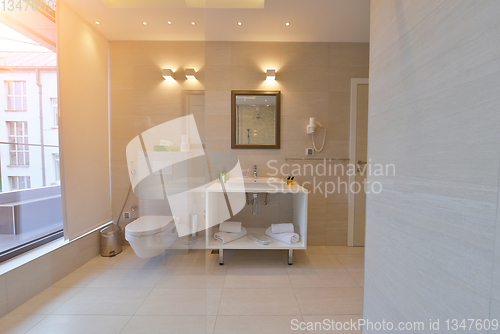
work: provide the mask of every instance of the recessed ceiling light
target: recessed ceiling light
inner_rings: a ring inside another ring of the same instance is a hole
[[[286,22],[285,25],[288,26],[291,24],[288,22]]]
[[[197,24],[193,21],[193,22],[190,23],[193,25]]]
[[[98,25],[101,23],[97,21],[96,22],[95,20],[95,24]]]
[[[142,23],[143,25],[147,25],[147,22],[143,21]]]
[[[173,23],[170,21],[167,22],[169,25]]]
[[[240,26],[242,25],[242,22],[240,22],[236,23]]]

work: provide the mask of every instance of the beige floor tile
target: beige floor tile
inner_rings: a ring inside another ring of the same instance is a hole
[[[118,260],[110,267],[115,269],[120,268],[124,269],[129,268],[139,269],[146,268],[164,268],[167,261],[168,256],[164,253],[152,258],[143,259],[138,257],[135,253],[131,252],[122,255],[122,257],[116,256]]]
[[[16,314],[49,314],[81,290],[81,288],[50,287],[40,293],[11,312],[11,313]]]
[[[94,288],[126,288],[130,287],[135,288],[153,288],[165,274],[165,269],[147,268],[136,269],[110,268],[103,273],[87,285],[87,287]]]
[[[361,314],[362,310],[362,302],[363,288],[296,288],[294,290],[302,315],[331,314]]]
[[[156,334],[209,334],[213,333],[217,316],[134,316],[121,333],[124,334],[135,334],[139,333]]]
[[[173,289],[177,288],[182,289],[222,289],[224,285],[225,277],[225,270],[220,273],[206,273],[206,275],[182,275],[174,274],[165,276],[160,279],[155,288],[160,289]]]
[[[362,315],[315,315],[313,316],[305,316],[303,317],[305,324],[310,326],[308,330],[308,334],[321,334],[325,333],[332,332],[340,334],[361,334],[361,330],[357,324],[357,320],[362,319]],[[318,325],[319,322],[322,325]],[[335,329],[334,331],[331,329]]]
[[[113,333],[119,334],[129,320],[131,316],[121,316],[79,315],[49,315],[33,327],[27,334],[67,333],[76,334],[115,334]]]
[[[358,283],[359,284],[363,287],[364,281],[364,270],[362,269],[347,269],[348,271]]]
[[[85,287],[91,282],[103,273],[104,273],[106,269],[94,268],[79,268],[54,284],[53,287],[71,287],[75,288],[80,287]]]
[[[219,315],[300,315],[300,311],[294,293],[293,289],[224,289],[219,309]]]
[[[357,247],[339,246],[327,246],[328,250],[333,254],[335,255],[340,254],[351,254],[349,255],[356,254],[363,254],[364,256],[364,247]]]
[[[127,256],[124,254],[118,254],[117,256],[113,257],[106,257],[98,256],[94,258],[88,262],[84,264],[81,268],[90,268],[105,269],[109,268],[118,262],[122,257]]]
[[[133,315],[144,301],[151,291],[151,289],[119,288],[82,288],[79,292],[55,310],[52,314],[70,314],[93,315]]]
[[[154,289],[138,310],[136,315],[198,315],[202,316],[211,315],[217,315],[217,313],[222,293],[222,289]]]
[[[350,269],[364,269],[364,255],[358,254],[337,254],[335,256],[345,268]]]
[[[281,254],[277,256],[270,257],[256,256],[245,258],[237,258],[233,259],[225,257],[223,262],[231,267],[274,267],[278,268],[281,267],[285,267],[286,262]]]
[[[224,284],[224,288],[228,289],[247,288],[292,288],[289,277],[286,275],[227,275]]]
[[[241,334],[252,334],[256,333],[261,334],[277,334],[300,333],[307,333],[307,331],[295,330],[292,329],[292,324],[299,323],[303,321],[301,316],[218,316],[215,330],[215,334],[232,334],[236,333]]]
[[[0,319],[0,332],[3,334],[23,334],[42,320],[47,316],[45,315],[40,315],[18,314],[14,314],[10,313]]]
[[[227,271],[227,276],[251,276],[255,275],[260,276],[287,276],[288,274],[287,268],[283,265],[278,267],[274,266],[263,266],[247,267],[243,267],[233,266],[229,265]]]
[[[327,274],[311,275],[310,274],[304,275],[298,275],[290,274],[290,280],[294,288],[315,287],[359,287],[358,283],[348,271],[344,269],[338,269]]]

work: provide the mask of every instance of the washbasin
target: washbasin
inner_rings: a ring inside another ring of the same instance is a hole
[[[251,177],[245,178],[231,177],[226,183],[226,189],[239,189],[249,191],[259,191],[264,192],[269,191],[273,191],[285,189],[286,182],[279,178],[259,177],[255,179]]]

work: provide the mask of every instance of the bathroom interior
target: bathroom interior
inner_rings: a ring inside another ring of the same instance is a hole
[[[36,8],[23,2],[29,10],[5,9],[0,14],[0,38],[36,46],[36,59],[17,58],[24,51],[6,43],[0,51],[0,73],[8,91],[3,121],[32,124],[13,111],[19,102],[11,102],[11,82],[26,82],[25,95],[41,102],[33,117],[41,117],[44,98],[56,114],[57,125],[32,127],[29,133],[41,132],[30,148],[30,174],[41,148],[42,165],[57,155],[56,164],[43,168],[43,186],[37,178],[6,174],[12,163],[12,141],[22,131],[32,141],[22,126],[0,138],[1,160],[11,159],[1,183],[0,206],[14,212],[0,223],[0,333],[322,333],[305,325],[329,319],[345,322],[388,314],[404,318],[387,292],[393,277],[398,277],[395,290],[408,288],[409,278],[397,268],[411,263],[443,269],[442,278],[459,285],[454,272],[412,243],[403,242],[421,227],[394,228],[405,214],[394,206],[407,207],[412,222],[422,221],[426,215],[408,203],[419,199],[422,174],[408,165],[414,160],[403,148],[410,147],[427,160],[424,149],[442,149],[410,137],[430,135],[432,107],[424,106],[420,115],[426,122],[393,116],[403,107],[418,110],[425,95],[433,96],[421,77],[405,80],[415,61],[426,63],[431,56],[414,57],[419,39],[427,32],[423,21],[438,22],[441,7],[425,0],[428,7],[396,1],[356,0],[163,0],[58,0]],[[480,263],[472,256],[450,250],[427,235],[426,248],[469,261],[461,268],[483,270],[499,267],[495,239],[495,217],[483,215],[489,248],[477,244]],[[492,315],[500,309],[493,282],[491,295],[466,276],[463,284],[486,294],[477,300],[478,310]],[[403,94],[410,85],[423,87],[417,97],[398,100],[387,91]],[[368,179],[389,188],[378,196],[377,188],[362,188]],[[364,289],[365,257],[370,260],[370,286]],[[452,181],[451,177],[422,168],[440,182]],[[370,172],[374,162],[385,164],[385,175]],[[41,219],[27,213],[50,207]],[[33,221],[38,224],[32,235],[23,225]],[[55,180],[45,177],[45,169],[55,168]],[[420,192],[437,197],[431,185]],[[427,276],[418,279],[438,290]],[[462,224],[451,216],[441,220]],[[481,198],[490,204],[490,192]],[[407,313],[415,311],[405,303]],[[30,104],[21,111],[30,112]]]

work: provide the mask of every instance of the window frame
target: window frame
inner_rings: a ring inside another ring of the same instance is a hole
[[[10,185],[11,191],[16,191],[20,190],[31,189],[31,177],[29,176],[8,176]],[[15,181],[16,187],[12,186],[14,185],[14,181]],[[21,187],[21,184],[24,184],[24,187]]]
[[[5,80],[6,88],[6,97],[7,97],[6,101],[7,105],[5,110],[9,112],[23,112],[27,111],[27,84],[26,80]],[[16,89],[16,83],[21,83],[21,91],[19,95]],[[16,102],[16,98],[21,98],[21,108],[19,110]],[[13,103],[15,108],[11,108]],[[11,95],[11,87],[13,92]]]
[[[54,168],[55,172],[55,179],[56,181],[60,181],[60,157],[59,153],[53,153]]]
[[[28,121],[6,121],[9,145],[9,158],[10,156],[9,166],[23,166],[27,167],[30,166],[29,151]],[[22,124],[22,134],[18,134],[18,123]],[[23,163],[19,163],[20,159],[18,158],[22,155],[23,157]],[[14,129],[14,133],[10,133],[12,129]],[[13,161],[13,154],[16,157]],[[18,141],[21,139],[21,142]]]
[[[58,128],[59,127],[58,122],[59,115],[58,104],[58,98],[50,98],[51,108],[52,108],[53,120],[53,126],[54,128]],[[54,103],[55,101],[55,105]]]

